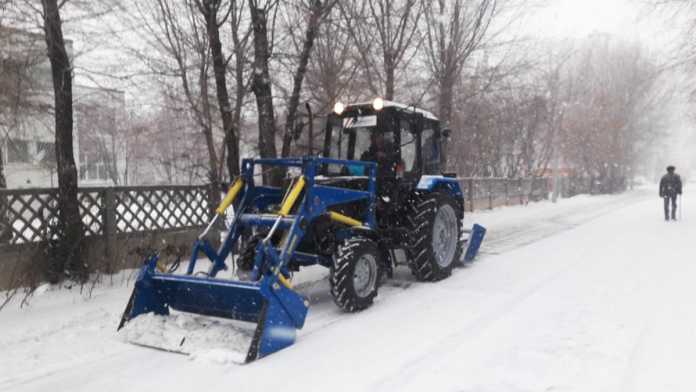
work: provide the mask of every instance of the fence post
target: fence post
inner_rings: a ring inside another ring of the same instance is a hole
[[[505,205],[506,207],[509,203],[509,179],[506,178],[504,181],[505,187]]]
[[[103,195],[103,209],[102,213],[103,227],[103,232],[105,243],[105,254],[108,265],[113,266],[112,262],[116,252],[116,236],[117,232],[116,215],[116,210],[115,191],[113,187],[104,188]]]
[[[474,203],[474,180],[470,177],[467,182],[468,184],[468,195],[470,207],[470,211],[472,212],[475,210]]]
[[[488,179],[488,193],[489,205],[489,209],[493,210],[493,205],[492,186],[493,182],[492,179]]]
[[[525,204],[524,203],[523,192],[523,179],[520,177],[518,180],[518,193],[520,204],[521,205]]]
[[[10,243],[12,239],[12,226],[9,220],[9,204],[7,198],[5,194],[0,194],[0,244],[6,243]],[[0,192],[5,189],[4,188],[0,188]]]

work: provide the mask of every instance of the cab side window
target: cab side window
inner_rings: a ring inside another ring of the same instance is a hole
[[[416,168],[417,146],[417,142],[416,135],[413,123],[405,119],[400,119],[400,138],[401,162],[404,166],[404,171],[407,173],[411,172]]]
[[[422,134],[422,146],[423,164],[424,174],[439,174],[440,158],[440,148],[433,125],[430,121],[425,121],[424,128]]]

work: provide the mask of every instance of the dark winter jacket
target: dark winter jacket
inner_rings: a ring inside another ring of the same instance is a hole
[[[660,197],[673,197],[679,194],[682,194],[682,182],[679,175],[675,173],[666,173],[661,179],[659,189],[659,193]]]

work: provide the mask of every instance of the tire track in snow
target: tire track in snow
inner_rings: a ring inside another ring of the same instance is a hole
[[[494,227],[490,227],[481,249],[481,255],[490,254],[498,255],[531,244],[548,237],[570,230],[599,218],[607,214],[630,206],[643,201],[647,198],[647,191],[636,191],[610,199],[604,204],[593,203],[591,207],[595,209],[591,212],[585,210],[577,211],[562,211],[557,214],[546,218],[508,227],[498,231]]]
[[[438,353],[461,347],[491,326],[507,316],[544,288],[554,283],[560,278],[584,267],[583,263],[577,263],[573,260],[568,260],[552,273],[534,283],[515,297],[504,301],[499,305],[463,326],[437,340],[417,357],[405,362],[399,369],[382,378],[372,386],[377,390],[391,390],[390,385],[393,381],[396,385],[401,382],[404,374],[411,374],[418,371],[424,363],[431,364],[438,360]],[[645,200],[641,193],[640,197],[635,197],[619,200],[589,215],[580,213],[580,220],[575,217],[568,219],[562,215],[557,215],[548,219],[549,224],[531,230],[527,230],[524,236],[514,236],[510,230],[495,242],[487,253],[492,254],[500,254],[538,241],[551,235],[555,235],[574,228],[601,217],[611,212],[627,208]],[[515,244],[511,249],[504,249],[510,246],[511,242]],[[497,249],[503,248],[500,253],[494,253]]]
[[[404,374],[409,374],[418,370],[423,363],[433,363],[432,358],[437,357],[439,352],[449,350],[460,347],[493,324],[504,318],[511,312],[543,288],[554,282],[560,277],[570,272],[575,268],[570,267],[575,264],[577,269],[581,267],[573,262],[568,262],[560,268],[534,284],[515,297],[504,301],[500,304],[460,328],[440,338],[426,349],[421,355],[406,362],[396,371],[389,375],[384,377],[373,386],[375,390],[390,389],[388,385],[391,381],[399,381]]]

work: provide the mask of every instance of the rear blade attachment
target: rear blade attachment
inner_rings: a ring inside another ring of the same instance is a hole
[[[472,228],[469,232],[470,234],[468,239],[468,243],[464,258],[465,262],[469,262],[473,260],[476,256],[478,252],[484,237],[486,233],[486,229],[482,226],[478,224],[474,224]]]
[[[141,270],[135,284],[134,289],[119,326],[120,333],[127,342],[169,351],[193,354],[208,350],[221,350],[230,353],[229,357],[232,362],[247,363],[292,345],[296,338],[296,330],[302,328],[308,311],[308,302],[294,291],[279,283],[273,275],[264,276],[260,282],[245,282],[184,275],[163,274],[156,271],[157,258],[153,256]]]

